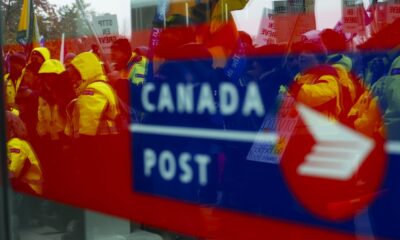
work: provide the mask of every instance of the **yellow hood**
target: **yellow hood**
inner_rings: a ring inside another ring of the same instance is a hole
[[[35,48],[31,51],[33,52],[31,53],[36,52],[40,53],[45,60],[45,61],[50,59],[50,52],[47,48],[43,47],[38,47],[36,48]]]
[[[59,74],[65,71],[65,67],[64,66],[60,61],[53,59],[48,59],[50,60],[46,60],[42,65],[39,71],[40,74],[50,73],[54,73]]]
[[[72,65],[77,69],[80,74],[82,79],[82,83],[79,87],[78,92],[84,89],[90,84],[96,81],[106,81],[107,79],[104,73],[103,67],[95,54],[90,52],[85,52],[76,56],[71,62]]]

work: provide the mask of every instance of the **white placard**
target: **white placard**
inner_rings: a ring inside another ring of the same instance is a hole
[[[271,44],[275,44],[277,43],[276,36],[276,30],[274,21],[272,17],[272,10],[270,9],[265,9],[265,13],[263,14],[263,18],[261,21],[259,30],[256,39],[255,44],[257,47],[266,45]]]
[[[112,42],[116,40],[119,36],[117,15],[105,14],[106,15],[95,16],[93,19],[92,24],[95,31],[99,39],[99,41],[103,49],[106,54],[110,53],[111,49]]]
[[[362,11],[364,10],[362,3],[357,3],[357,5],[355,0],[343,0],[343,31],[346,33],[353,33],[358,34],[364,31],[364,16]]]

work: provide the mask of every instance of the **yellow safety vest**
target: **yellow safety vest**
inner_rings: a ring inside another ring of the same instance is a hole
[[[23,75],[24,75],[24,70],[23,70],[20,76],[15,83],[11,78],[10,80],[9,74],[6,74],[4,78],[5,83],[6,87],[6,103],[11,106],[15,104],[15,101],[18,90],[21,84]]]
[[[70,136],[79,137],[79,135],[85,135],[89,136],[104,135],[116,134],[118,133],[115,121],[119,113],[117,106],[118,102],[115,92],[105,81],[98,81],[90,84],[81,93],[75,101],[72,113],[69,114],[71,117],[67,126],[65,133]]]
[[[127,70],[122,70],[121,75],[122,79],[128,79],[133,83],[136,85],[143,84],[143,83],[145,79],[147,70],[148,60],[147,58],[143,56],[139,56],[135,53],[132,53],[131,59],[130,60],[128,64]]]
[[[61,116],[58,105],[51,105],[43,98],[39,96],[38,113],[38,122],[36,128],[38,135],[41,136],[49,135],[52,140],[59,140],[60,136],[59,134],[64,132],[66,124],[66,120]]]

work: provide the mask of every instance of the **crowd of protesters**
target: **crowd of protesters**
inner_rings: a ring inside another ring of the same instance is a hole
[[[64,196],[74,197],[72,193],[85,193],[87,197],[91,195],[92,186],[96,184],[111,184],[106,175],[107,165],[113,159],[119,159],[123,153],[120,148],[129,149],[122,142],[126,142],[129,120],[129,85],[137,85],[143,83],[145,76],[146,57],[132,51],[128,39],[119,39],[113,43],[111,59],[115,62],[113,72],[107,74],[99,56],[91,51],[66,54],[64,64],[50,56],[50,51],[45,47],[35,47],[27,57],[21,52],[11,53],[6,57],[6,73],[4,77],[7,130],[8,165],[11,183],[14,188],[26,193],[60,199]],[[95,173],[96,178],[84,177],[87,172]],[[40,211],[40,206],[32,205],[36,210]]]
[[[287,44],[277,44],[255,47],[249,35],[237,31],[233,21],[226,23],[212,20],[212,24],[186,27],[185,16],[173,15],[167,21],[167,28],[162,31],[155,49],[139,48],[133,51],[130,42],[123,38],[116,40],[111,47],[111,67],[105,67],[106,60],[95,51],[67,53],[63,64],[55,59],[46,47],[34,48],[27,57],[24,53],[14,52],[7,55],[4,82],[6,99],[9,170],[13,186],[26,192],[38,195],[57,192],[57,186],[68,186],[81,189],[89,197],[94,185],[103,185],[111,184],[105,171],[108,165],[125,156],[121,148],[130,148],[120,142],[129,139],[129,122],[145,122],[156,123],[170,121],[184,124],[189,121],[201,125],[211,124],[220,128],[235,128],[239,125],[258,132],[262,123],[251,118],[229,118],[169,117],[161,118],[146,112],[139,106],[142,86],[148,82],[207,82],[232,81],[242,88],[255,81],[266,96],[266,109],[279,109],[280,95],[287,95],[321,112],[333,121],[340,121],[368,136],[400,140],[400,58],[398,53],[386,54],[385,50],[379,51],[350,49],[350,43],[344,34],[330,29],[322,30],[318,36],[309,39],[305,34],[302,40]],[[193,20],[204,21],[202,6],[192,8]],[[229,69],[230,62],[239,51],[243,65]],[[97,173],[97,178],[85,179],[85,172]],[[399,20],[386,28],[398,29]],[[240,156],[233,148],[229,154]],[[236,73],[236,79],[232,78],[232,71]],[[231,194],[227,186],[226,197]],[[210,19],[219,19],[217,14]],[[238,10],[244,6],[235,6]]]

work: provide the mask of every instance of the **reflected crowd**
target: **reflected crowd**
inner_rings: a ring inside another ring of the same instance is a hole
[[[208,15],[204,5],[199,4],[191,8],[190,26],[185,15],[172,14],[165,19],[155,19],[148,46],[140,46],[122,37],[112,43],[110,55],[104,54],[95,43],[83,51],[66,53],[62,61],[54,58],[59,49],[45,46],[35,47],[28,52],[11,50],[5,56],[4,78],[7,127],[8,167],[11,184],[15,189],[29,194],[48,196],[54,199],[62,199],[65,194],[72,192],[85,194],[90,197],[95,185],[108,189],[112,176],[107,170],[108,166],[129,158],[130,141],[139,144],[147,139],[131,139],[130,125],[135,124],[151,124],[158,125],[166,123],[177,126],[192,126],[226,130],[243,130],[257,132],[263,127],[264,117],[270,115],[279,116],[282,103],[289,98],[306,105],[327,117],[330,121],[339,122],[369,137],[382,140],[400,140],[400,19],[382,28],[357,46],[353,38],[336,29],[313,30],[291,38],[285,42],[257,46],[249,34],[238,30],[230,12],[226,17],[221,5],[216,1],[212,7],[213,11]],[[228,206],[235,205],[238,198],[236,193],[240,179],[246,169],[222,160],[221,154],[246,158],[247,153],[242,153],[233,145],[213,149],[220,160],[211,175],[219,182],[212,189],[206,188],[187,190],[203,202],[213,203],[221,201]],[[187,105],[182,107],[184,114],[171,114],[179,111],[180,107],[162,101],[168,100],[168,92],[161,92],[158,99],[145,95],[148,83],[154,88],[165,83],[177,89],[183,83],[194,88],[195,96],[202,95],[203,83],[207,83],[211,86],[215,107],[193,102],[195,114],[185,114],[191,111]],[[231,83],[241,92],[256,84],[263,98],[264,112],[260,118],[256,105],[249,115],[228,114],[229,108],[223,109],[220,83]],[[229,11],[241,9],[246,5],[241,1],[232,1]],[[192,146],[192,152],[205,146]],[[87,172],[91,172],[91,179],[85,177]],[[71,189],[60,190],[60,185]],[[388,36],[393,36],[391,41],[387,40]]]

